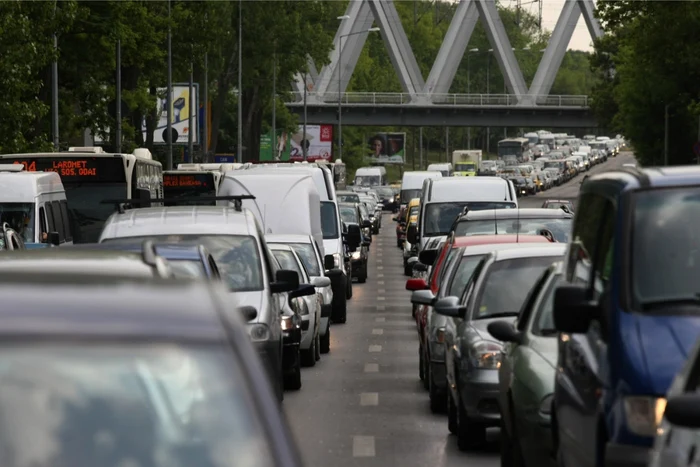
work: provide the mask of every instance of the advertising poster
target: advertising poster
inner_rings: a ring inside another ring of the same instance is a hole
[[[302,145],[306,145],[307,160],[312,161],[320,159],[330,160],[332,155],[333,129],[332,125],[306,125],[306,139],[302,141],[304,137],[303,127],[299,127],[296,133],[290,136],[290,160],[295,161],[303,161],[303,152]]]
[[[290,146],[288,133],[281,130],[277,130],[276,144],[273,143],[272,130],[271,130],[266,134],[262,134],[260,138],[260,144],[259,161],[272,161],[276,160],[281,161],[288,161],[290,154]]]
[[[404,164],[406,133],[378,133],[368,139],[370,153],[366,160],[367,163],[375,165],[396,164],[400,165]]]
[[[199,89],[198,84],[193,84],[194,97],[193,124],[193,128],[189,129],[188,119],[190,110],[189,107],[189,84],[173,84],[172,109],[172,114],[173,144],[188,144],[188,134],[192,130],[194,144],[199,144],[198,118],[199,114]],[[160,112],[160,118],[154,133],[154,144],[166,144],[167,118],[167,100],[165,96],[167,88],[158,88],[158,108]],[[145,141],[146,137],[146,126],[144,121],[142,124],[142,130]]]

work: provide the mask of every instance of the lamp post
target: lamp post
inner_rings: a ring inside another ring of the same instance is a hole
[[[339,159],[342,159],[342,87],[341,83],[342,71],[342,44],[344,38],[360,34],[380,31],[379,27],[373,27],[365,30],[339,36],[339,50],[338,73],[338,151]],[[346,17],[338,17],[345,19]]]

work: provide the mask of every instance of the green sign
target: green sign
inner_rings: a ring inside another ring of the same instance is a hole
[[[260,144],[259,161],[271,161],[275,160],[288,161],[290,157],[290,143],[289,138],[291,135],[287,132],[280,130],[277,131],[277,144],[273,143],[272,130],[267,133],[260,136]]]

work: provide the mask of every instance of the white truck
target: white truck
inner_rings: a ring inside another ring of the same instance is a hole
[[[482,158],[482,150],[457,150],[453,152],[452,158],[454,171],[454,176],[474,176],[478,175],[479,170]]]

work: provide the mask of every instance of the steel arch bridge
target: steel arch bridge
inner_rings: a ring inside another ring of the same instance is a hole
[[[307,107],[323,108],[333,104],[361,104],[367,107],[456,106],[485,106],[489,107],[562,108],[588,109],[588,96],[553,96],[549,94],[580,16],[582,14],[592,39],[602,37],[603,32],[595,16],[593,0],[567,0],[556,24],[530,87],[528,88],[501,20],[494,0],[460,0],[427,80],[422,75],[392,0],[351,0],[335,37],[329,64],[318,70],[310,59],[308,73],[298,74],[293,84],[295,102],[289,102],[290,106],[297,110],[306,93]],[[481,19],[508,92],[502,95],[485,95],[450,94],[449,91],[476,24]],[[381,93],[381,99],[377,99],[378,93],[349,93],[345,92],[367,37],[366,33],[376,23],[403,89],[403,93]]]

